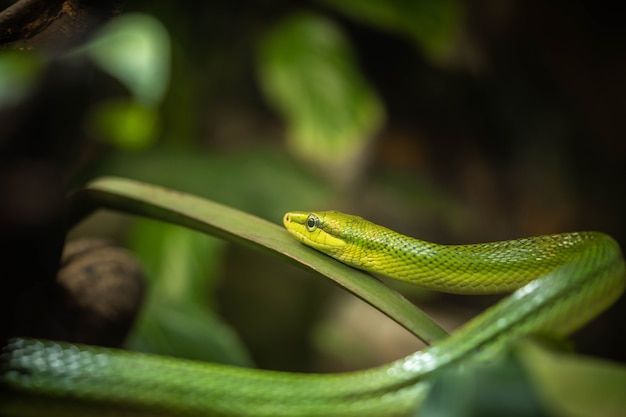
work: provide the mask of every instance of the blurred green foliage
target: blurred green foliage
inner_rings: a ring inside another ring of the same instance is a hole
[[[132,99],[118,99],[101,102],[94,106],[90,119],[87,123],[92,133],[123,150],[134,151],[144,149],[154,143],[159,134],[158,107],[169,85],[170,59],[170,41],[165,27],[155,18],[143,14],[131,13],[119,17],[104,26],[80,52],[87,53],[100,69],[114,77],[125,85],[132,95]]]
[[[113,100],[103,101],[94,106],[89,119],[86,121],[87,129],[118,148],[125,151],[138,151],[149,147],[157,137],[159,126],[158,115],[154,108],[145,105],[137,101],[125,99],[115,99]]]
[[[295,15],[278,24],[262,41],[259,56],[259,71],[261,83],[267,95],[287,122],[287,140],[293,152],[305,161],[310,161],[333,177],[336,182],[351,178],[358,172],[358,166],[369,143],[380,128],[383,118],[382,104],[357,67],[350,47],[338,27],[330,21],[314,15]]]
[[[129,245],[142,263],[149,281],[150,293],[127,345],[132,349],[242,366],[252,366],[252,361],[233,330],[219,319],[215,311],[215,301],[212,297],[219,282],[224,250],[224,242],[206,235],[177,226],[144,219],[134,222],[129,241]]]
[[[514,358],[521,363],[529,380],[549,415],[590,417],[597,416],[618,416],[624,413],[625,400],[624,395],[626,387],[626,368],[620,364],[574,353],[563,349],[556,348],[552,341],[536,338],[528,338],[518,343],[513,352]]]
[[[85,47],[84,51],[93,59],[100,68],[120,80],[130,91],[135,99],[146,105],[156,105],[161,101],[169,84],[170,63],[170,42],[167,30],[159,20],[145,14],[130,13],[119,16],[103,26],[89,43]]]
[[[31,93],[37,82],[43,64],[42,60],[38,56],[21,52],[11,51],[0,52],[0,108],[7,107],[18,103]]]
[[[454,46],[458,39],[462,26],[463,7],[458,0],[417,0],[408,2],[403,0],[380,1],[374,0],[344,0],[338,1],[324,0],[329,6],[337,9],[348,15],[372,25],[394,32],[406,35],[420,47],[429,59],[436,63],[442,64],[451,59],[454,52]]]
[[[470,364],[441,372],[435,376],[433,386],[419,414],[425,416],[476,417],[499,416],[568,416],[575,417],[618,416],[624,413],[624,388],[626,384],[626,369],[622,366],[573,353],[564,349],[562,342],[536,337],[528,337],[519,341],[512,350],[496,358],[489,364]]]

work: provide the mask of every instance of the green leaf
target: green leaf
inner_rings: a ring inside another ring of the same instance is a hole
[[[146,219],[138,219],[132,224],[129,242],[129,247],[141,262],[150,282],[150,296],[157,299],[161,302],[171,304],[191,304],[214,308],[212,297],[222,268],[222,261],[224,249],[224,242],[202,233],[175,225]]]
[[[288,129],[288,143],[293,151],[302,158],[332,172],[350,173],[384,120],[383,107],[375,93],[358,69],[350,46],[338,27],[330,21],[315,15],[307,14],[291,16],[282,22],[263,38],[259,50],[259,78],[268,98],[285,119]]]
[[[117,99],[98,103],[91,111],[87,123],[89,129],[97,136],[109,142],[122,150],[133,151],[143,150],[154,143],[159,132],[158,113],[154,108],[128,99]]]
[[[43,65],[42,60],[36,54],[8,50],[0,52],[0,108],[10,106],[15,104],[26,97],[35,87]]]
[[[346,289],[378,309],[427,343],[442,339],[448,334],[426,315],[398,293],[367,273],[351,268],[314,250],[299,243],[282,227],[248,214],[217,203],[190,195],[134,181],[117,178],[104,178],[93,182],[73,195],[70,201],[69,212],[70,223],[77,222],[97,209],[106,208],[152,218],[187,227],[231,241],[247,245],[318,273]],[[277,219],[282,217],[282,213],[276,213]]]
[[[209,309],[200,305],[163,302],[152,297],[144,307],[141,315],[127,342],[127,346],[132,350],[205,361],[241,366],[251,367],[253,364],[247,351],[235,332]]]
[[[532,339],[526,339],[516,346],[515,352],[520,358],[539,395],[552,415],[559,416],[579,417],[610,416],[623,416],[626,409],[626,369],[624,365],[565,352],[559,352],[552,350]]]
[[[419,412],[420,417],[495,417],[499,416],[516,417],[547,417],[540,400],[522,366],[512,355],[502,354],[488,362],[474,362],[466,360],[462,365],[445,368],[436,372],[432,381],[432,386]]]
[[[417,43],[431,60],[436,63],[448,60],[454,51],[461,27],[462,17],[461,6],[457,0],[388,0],[384,1],[374,0],[324,0],[324,3],[341,11],[348,15],[373,25],[407,35]]]
[[[170,47],[169,37],[165,28],[159,21],[150,16],[137,13],[128,13],[114,19],[102,28],[93,40],[82,50],[89,54],[100,67],[125,84],[137,100],[146,105],[155,105],[161,100],[169,83]]]

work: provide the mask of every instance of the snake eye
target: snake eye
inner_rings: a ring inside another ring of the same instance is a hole
[[[319,227],[319,219],[316,215],[312,214],[310,214],[307,219],[306,222],[306,226],[309,232],[313,232],[315,230]]]

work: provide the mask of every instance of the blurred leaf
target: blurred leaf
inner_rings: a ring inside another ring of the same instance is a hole
[[[251,361],[244,347],[232,329],[218,318],[211,308],[214,290],[221,268],[223,242],[209,236],[171,224],[138,218],[133,225],[129,245],[141,261],[150,282],[148,298],[128,342],[130,348],[141,351],[242,366],[251,366]]]
[[[259,57],[259,78],[268,98],[285,119],[288,127],[288,142],[294,152],[303,158],[320,166],[349,176],[373,136],[381,126],[383,119],[383,108],[375,93],[358,69],[350,46],[338,27],[334,23],[318,16],[308,14],[289,17],[273,29],[261,42]]]
[[[454,50],[462,21],[461,6],[457,0],[388,0],[384,1],[372,0],[344,0],[334,1],[324,0],[324,3],[341,11],[348,15],[373,25],[404,34],[412,38],[434,62],[446,61]]]
[[[129,240],[130,247],[140,260],[150,280],[150,286],[151,296],[170,304],[193,304],[213,307],[212,302],[213,294],[221,271],[224,242],[207,235],[175,225],[146,219],[138,219],[133,223]]]
[[[130,151],[135,151],[147,148],[154,143],[159,132],[158,123],[158,114],[155,109],[134,101],[125,99],[117,99],[98,103],[90,112],[90,117],[87,123],[89,128],[93,131],[95,135],[111,143],[120,149]]]
[[[42,61],[34,54],[7,50],[0,52],[0,108],[15,104],[21,100],[33,90],[42,66]]]
[[[102,69],[125,84],[137,100],[146,105],[154,105],[160,102],[165,92],[169,82],[170,60],[170,43],[168,34],[164,26],[156,19],[147,15],[136,13],[128,13],[116,18],[104,26],[97,35],[84,49]]]
[[[77,222],[98,208],[107,208],[148,217],[187,227],[235,242],[244,244],[282,258],[299,266],[310,269],[329,279],[375,307],[427,343],[442,339],[448,334],[424,313],[398,293],[386,286],[379,280],[368,274],[350,267],[301,244],[281,227],[248,214],[214,202],[171,190],[120,178],[103,178],[92,183],[74,195],[70,202],[69,224]]]
[[[615,363],[565,352],[559,352],[552,350],[532,339],[528,339],[517,345],[515,352],[520,358],[528,374],[541,398],[554,416],[582,417],[593,417],[597,416],[610,417],[623,416],[626,409],[626,367],[622,364]]]
[[[170,304],[151,298],[146,304],[136,325],[127,342],[127,346],[133,350],[158,354],[233,365],[250,367],[254,365],[245,348],[232,328],[219,319],[211,310],[197,305],[189,304]]]
[[[498,417],[502,416],[513,417],[537,417],[546,416],[541,403],[531,384],[531,382],[518,361],[510,355],[500,355],[497,359],[490,362],[466,363],[462,365],[450,367],[437,372],[434,376],[429,393],[420,410],[419,417]]]
[[[165,146],[157,146],[140,153],[117,153],[108,156],[97,173],[126,177],[163,186],[219,201],[268,219],[276,218],[276,214],[299,207],[314,207],[333,199],[333,191],[328,183],[313,175],[282,152],[269,148],[255,147],[231,153],[210,154],[194,150]]]

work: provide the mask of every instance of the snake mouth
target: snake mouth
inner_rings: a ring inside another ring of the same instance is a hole
[[[289,212],[284,215],[283,219],[283,223],[288,232],[299,240],[305,243],[314,244],[315,242],[311,238],[305,224],[308,213],[304,212]]]
[[[305,229],[304,222],[307,215],[303,212],[289,212],[284,215],[283,220],[284,227],[288,230],[287,231],[299,240],[303,242],[307,242],[309,240],[305,238],[306,227]]]

